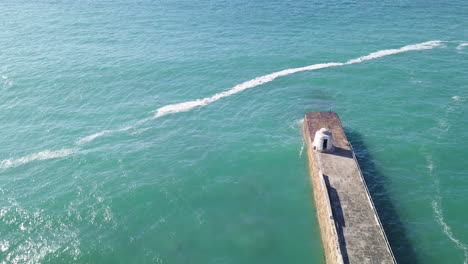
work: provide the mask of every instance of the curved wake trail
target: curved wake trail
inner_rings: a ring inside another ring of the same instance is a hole
[[[467,245],[463,243],[458,239],[454,236],[449,225],[445,222],[443,215],[441,204],[441,200],[440,197],[437,199],[432,201],[432,207],[433,209],[438,223],[441,227],[444,233],[456,246],[458,248],[464,252],[464,264],[468,264],[468,245]]]
[[[463,42],[459,44],[456,49],[458,50],[462,50],[466,47],[468,47],[468,42]]]
[[[464,243],[454,236],[450,226],[447,224],[443,215],[442,198],[440,188],[440,181],[438,173],[436,173],[436,166],[433,161],[431,153],[425,157],[426,158],[428,165],[429,174],[434,180],[436,192],[436,196],[431,203],[437,223],[439,224],[443,232],[455,245],[459,249],[463,251],[464,255],[464,260],[463,264],[468,264],[468,245]],[[438,144],[443,136],[440,135],[444,135],[450,130],[450,125],[447,121],[448,114],[449,115],[456,110],[453,106],[448,105],[445,109],[444,117],[441,121],[440,119],[438,128],[442,131],[438,135],[436,140],[436,144]],[[459,96],[453,96],[452,98],[455,102],[459,102],[461,100]]]
[[[152,119],[155,119],[170,114],[188,111],[196,107],[205,106],[222,98],[230,96],[243,91],[272,81],[279,77],[280,77],[303,71],[311,71],[326,68],[347,65],[354,64],[387,56],[414,50],[422,50],[431,49],[442,45],[442,41],[429,41],[427,42],[405,46],[398,49],[391,49],[383,50],[368,54],[368,55],[349,60],[344,63],[335,62],[316,64],[303,67],[288,69],[261,76],[237,85],[227,91],[215,94],[213,96],[186,102],[164,106],[154,111],[154,115]]]
[[[45,160],[49,159],[65,157],[70,155],[76,152],[76,151],[77,150],[68,148],[58,150],[54,151],[47,150],[35,153],[25,156],[18,158],[13,158],[2,160],[0,163],[0,168],[10,168],[19,166],[33,161],[40,160]]]
[[[189,111],[197,107],[202,107],[226,97],[233,95],[251,88],[259,86],[272,81],[279,77],[285,76],[296,73],[306,71],[310,71],[338,66],[351,65],[387,56],[411,51],[432,49],[441,46],[444,41],[434,40],[412,45],[408,45],[397,49],[390,49],[382,50],[344,62],[334,62],[315,64],[303,67],[287,69],[255,78],[237,85],[226,91],[214,94],[212,96],[185,102],[163,106],[153,111],[153,116],[138,121],[133,125],[127,126],[122,128],[111,130],[104,130],[88,136],[80,138],[75,141],[75,145],[82,145],[91,142],[97,138],[119,132],[126,131],[147,122],[167,115]],[[39,152],[20,158],[4,160],[0,162],[0,168],[9,168],[18,166],[36,160],[64,157],[73,154],[74,152],[64,155],[48,155],[49,158],[29,158],[44,152]],[[61,149],[54,152],[61,153]]]
[[[437,223],[439,224],[443,232],[455,245],[459,249],[463,251],[464,255],[464,264],[468,264],[468,246],[455,237],[452,231],[450,226],[446,222],[443,213],[441,202],[442,202],[442,198],[440,194],[440,181],[438,175],[434,172],[435,168],[431,156],[427,156],[428,163],[429,175],[435,178],[436,196],[431,203]]]
[[[78,139],[75,143],[78,145],[81,145],[90,142],[99,137],[101,137],[112,133],[121,132],[127,131],[135,127],[133,126],[127,126],[122,128],[113,130],[104,130],[100,132]]]

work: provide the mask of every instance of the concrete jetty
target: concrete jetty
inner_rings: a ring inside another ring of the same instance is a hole
[[[303,124],[303,131],[307,148],[311,181],[313,186],[314,197],[321,236],[327,264],[334,263],[379,264],[396,263],[395,259],[382,226],[356,159],[352,147],[345,134],[338,115],[334,112],[316,111],[306,114]],[[317,131],[324,132],[320,145],[314,144],[314,138],[321,138],[315,135]],[[328,146],[327,135],[331,134],[333,147]]]

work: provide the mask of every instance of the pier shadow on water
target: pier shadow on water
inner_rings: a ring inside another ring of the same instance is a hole
[[[393,252],[396,260],[398,264],[411,263],[420,263],[418,260],[413,247],[407,235],[407,229],[402,221],[399,217],[390,197],[389,193],[386,189],[386,185],[388,181],[385,176],[380,173],[376,168],[374,161],[367,148],[361,134],[346,127],[345,129],[348,139],[352,145],[358,162],[369,190],[372,199]]]

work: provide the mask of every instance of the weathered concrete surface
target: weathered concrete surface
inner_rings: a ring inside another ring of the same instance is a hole
[[[327,263],[346,263],[367,264],[396,263],[394,257],[366,186],[356,159],[342,127],[341,122],[337,114],[333,112],[316,111],[307,113],[303,123],[304,137],[307,145],[311,180],[313,184],[315,202],[317,209],[317,214]],[[320,153],[313,150],[312,143],[316,131],[324,127],[330,129],[333,135],[333,143],[336,150],[332,153]],[[327,212],[327,204],[331,205],[332,217]],[[330,225],[330,221],[334,221],[335,229]]]

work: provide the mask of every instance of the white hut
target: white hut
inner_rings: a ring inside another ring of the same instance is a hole
[[[317,131],[314,138],[313,145],[314,150],[318,151],[319,152],[331,152],[334,150],[331,131],[327,128],[321,128],[321,129]]]

